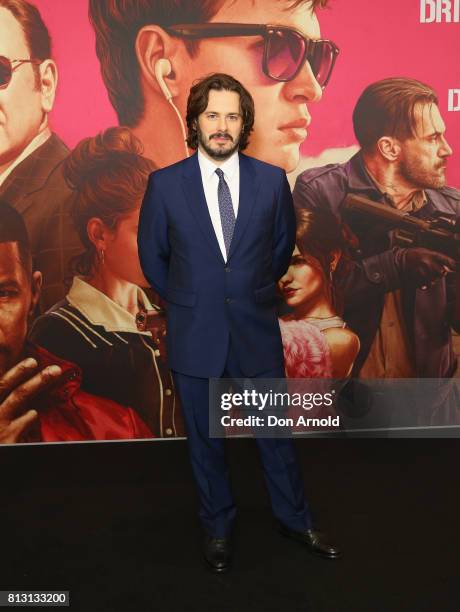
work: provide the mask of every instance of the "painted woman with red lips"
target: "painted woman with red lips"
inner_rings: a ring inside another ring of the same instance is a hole
[[[338,313],[341,310],[335,275],[339,273],[338,266],[346,246],[341,227],[331,213],[299,211],[297,218],[297,232],[296,244],[288,271],[279,281],[279,289],[290,311],[279,318],[284,350],[286,374],[289,378],[345,378],[350,374],[354,361],[359,350],[359,339],[346,325]],[[345,266],[339,266],[343,270]]]

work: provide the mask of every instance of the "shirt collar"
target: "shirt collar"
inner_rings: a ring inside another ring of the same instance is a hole
[[[85,281],[80,277],[74,277],[72,285],[66,298],[69,303],[80,311],[92,324],[102,326],[108,332],[132,332],[151,336],[150,332],[140,332],[137,327],[134,316],[116,303],[103,293]],[[149,310],[153,309],[152,305],[142,289],[138,288],[138,301],[144,309]]]
[[[350,192],[361,193],[370,196],[371,198],[377,194],[383,195],[371,179],[364,166],[361,151],[358,151],[349,161],[345,163],[345,171]],[[453,208],[448,205],[446,198],[443,194],[444,189],[424,189],[422,198],[426,212],[430,214],[437,210],[449,213],[453,212]]]
[[[396,205],[392,196],[385,190],[385,186],[380,183],[369,170],[366,166],[364,168],[370,179],[374,183],[376,187],[382,194],[387,202],[402,212],[408,212],[417,211],[427,203],[427,196],[423,189],[419,189],[410,193],[401,201]]]
[[[225,178],[231,180],[235,175],[239,167],[239,160],[238,151],[235,151],[225,162],[218,166],[210,160],[198,149],[198,161],[202,175],[207,179],[211,178],[218,167],[223,171]]]
[[[4,172],[0,174],[0,185],[2,185],[6,179],[17,166],[25,159],[49,139],[51,135],[51,130],[47,127],[35,137],[32,140],[23,150],[19,156],[8,166]]]
[[[426,194],[424,190],[420,189],[408,195],[403,202],[399,202],[397,207],[399,211],[406,212],[413,212],[418,210],[423,207],[427,203],[428,199]],[[388,196],[390,199],[392,197]]]

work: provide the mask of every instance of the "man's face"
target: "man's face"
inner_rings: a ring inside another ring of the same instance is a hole
[[[445,174],[448,156],[452,155],[452,151],[445,138],[445,126],[438,108],[435,104],[420,104],[415,107],[416,125],[416,136],[401,143],[401,154],[399,164],[399,172],[402,178],[413,187],[419,189],[425,189],[430,188],[435,189],[443,187],[446,181]]]
[[[17,67],[14,71],[9,85],[4,89],[0,89],[0,170],[14,160],[37,134],[44,117],[42,106],[42,98],[40,89],[36,89],[36,81],[32,63],[26,63]],[[10,59],[30,59],[30,54],[23,31],[19,23],[7,9],[0,7],[0,54]]]
[[[255,105],[255,124],[246,153],[257,158],[282,167],[288,172],[295,169],[299,161],[299,148],[307,136],[307,128],[311,121],[306,102],[321,100],[322,91],[308,64],[304,65],[294,80],[286,82],[277,82],[267,77],[262,71],[263,39],[259,36],[201,39],[196,57],[188,58],[187,73],[183,81],[183,93],[186,98],[194,81],[213,72],[222,72],[235,76],[252,95]],[[320,32],[316,16],[310,12],[309,3],[303,4],[294,9],[290,8],[287,0],[236,0],[231,2],[226,1],[210,22],[231,22],[261,24],[273,24],[293,27],[309,38],[319,38]]]
[[[5,242],[0,244],[0,377],[20,360],[27,332],[28,315],[36,301],[33,295],[34,282],[27,273],[20,260],[17,242]]]
[[[210,158],[216,161],[222,161],[230,157],[238,148],[243,123],[240,111],[240,97],[237,92],[224,90],[220,91],[210,89],[207,107],[204,112],[200,114],[196,125],[200,150]]]

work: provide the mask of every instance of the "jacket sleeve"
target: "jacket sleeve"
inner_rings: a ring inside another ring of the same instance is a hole
[[[460,262],[457,258],[457,271],[451,274],[447,274],[445,278],[446,288],[447,314],[447,320],[449,325],[460,335]],[[448,187],[445,187],[443,191],[452,198],[451,200],[452,212],[457,216],[457,222],[460,222],[460,191],[456,189]]]
[[[140,215],[138,233],[138,249],[140,262],[144,275],[154,290],[164,299],[167,285],[170,253],[170,246],[168,236],[168,224],[164,201],[158,189],[156,176],[153,172],[149,178],[147,188],[143,200]]]
[[[447,317],[448,323],[456,332],[460,334],[460,272],[455,272],[457,273],[447,275],[445,280],[446,284],[446,295]]]
[[[336,270],[337,288],[342,294],[344,302],[347,307],[360,306],[369,298],[384,294],[395,290],[401,287],[401,275],[399,261],[403,249],[396,248],[358,261],[341,258]]]
[[[401,287],[402,282],[401,265],[401,257],[402,249],[394,248],[372,256],[354,260],[350,262],[348,274],[342,280],[341,287],[346,305],[365,299],[366,295],[380,294],[392,291]],[[346,186],[342,185],[334,191],[325,186],[324,189],[319,179],[314,183],[305,181],[300,174],[296,181],[293,193],[294,209],[305,209],[313,211],[327,208],[340,218],[340,207],[346,194]]]
[[[75,320],[59,307],[52,311],[40,316],[34,322],[29,330],[28,339],[53,354],[60,358],[80,365],[91,358],[88,353],[94,353],[94,346],[90,337],[91,333],[80,329],[79,324],[75,325]]]
[[[286,174],[283,169],[280,178],[280,183],[277,197],[275,217],[273,246],[272,265],[274,280],[277,281],[284,275],[289,266],[290,260],[295,246],[296,228],[295,214],[292,195],[287,179]]]

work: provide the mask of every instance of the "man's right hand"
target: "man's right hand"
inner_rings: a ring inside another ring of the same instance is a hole
[[[38,414],[36,410],[30,409],[30,400],[59,377],[63,371],[57,365],[50,366],[37,373],[38,365],[36,359],[28,358],[7,371],[0,379],[0,444],[15,443],[19,442],[21,437],[32,424],[37,420]]]
[[[400,267],[403,274],[404,278],[419,287],[425,288],[433,284],[448,273],[456,271],[456,262],[451,258],[446,255],[420,247],[413,248],[401,249]]]

